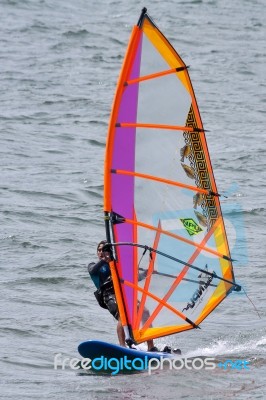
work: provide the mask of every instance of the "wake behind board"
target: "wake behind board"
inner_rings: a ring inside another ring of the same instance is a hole
[[[144,351],[122,347],[117,345],[95,340],[89,340],[81,343],[78,347],[78,351],[83,358],[88,359],[88,363],[84,369],[102,373],[110,373],[114,375],[118,373],[134,373],[143,371],[148,369],[149,363],[151,359],[159,360],[162,358],[172,358],[175,356],[170,353]]]

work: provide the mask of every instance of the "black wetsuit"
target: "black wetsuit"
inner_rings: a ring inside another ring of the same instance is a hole
[[[108,262],[101,260],[96,263],[93,262],[88,265],[88,271],[97,289],[95,293],[94,293],[97,300],[100,306],[108,309],[111,314],[118,320],[119,317],[118,308],[116,301],[111,274],[110,268]]]

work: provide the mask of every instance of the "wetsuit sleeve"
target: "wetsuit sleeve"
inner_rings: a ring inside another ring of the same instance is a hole
[[[97,274],[98,273],[100,268],[106,263],[104,260],[100,260],[99,262],[95,263],[94,262],[90,263],[89,263],[88,267],[88,271],[90,274],[91,275]]]

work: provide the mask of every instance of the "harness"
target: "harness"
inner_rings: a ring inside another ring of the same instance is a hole
[[[103,308],[108,309],[104,301],[104,292],[105,292],[111,289],[113,290],[113,284],[111,276],[94,292],[94,294],[96,299],[99,305]]]

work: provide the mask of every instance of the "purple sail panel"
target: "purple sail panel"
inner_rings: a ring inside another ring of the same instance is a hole
[[[119,264],[121,268],[119,272],[120,277],[128,281],[133,282],[133,272],[132,270],[134,265],[133,262],[133,250],[134,250],[132,246],[119,246]],[[116,225],[115,229],[117,234],[116,240],[121,241],[121,237],[125,241],[132,242],[133,232],[133,226],[128,224],[124,223],[122,224]],[[133,289],[125,285],[124,286],[124,300],[127,310],[128,319],[130,323],[132,323],[133,309]]]
[[[112,169],[120,169],[128,171],[135,171],[135,152],[136,128],[122,128],[117,127],[115,131],[114,139],[112,163]],[[111,181],[111,191],[112,211],[128,219],[134,219],[134,177],[113,174]],[[131,123],[135,123],[137,119],[138,103],[138,83],[125,87],[121,100],[118,116],[117,123],[121,123],[126,122]],[[133,283],[134,271],[133,249],[132,246],[121,246],[119,250],[120,257],[119,262],[121,269],[121,277]],[[115,242],[133,242],[134,236],[134,226],[124,223],[116,225],[116,233]],[[142,40],[140,40],[133,64],[128,79],[134,79],[139,77],[141,56],[141,48]],[[133,308],[133,289],[125,286],[125,301],[127,305],[128,317],[132,322]]]

